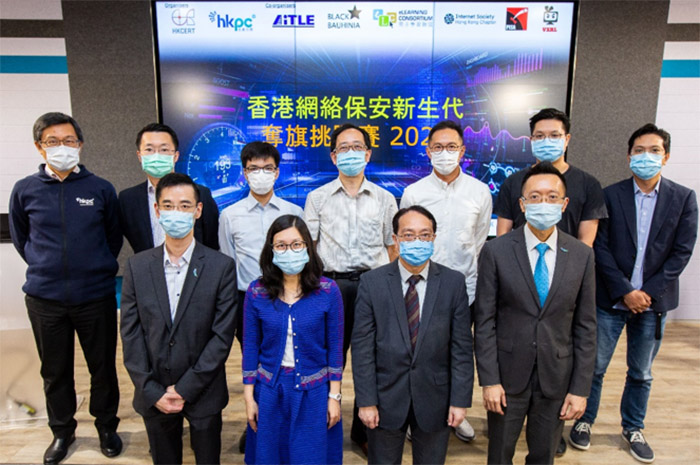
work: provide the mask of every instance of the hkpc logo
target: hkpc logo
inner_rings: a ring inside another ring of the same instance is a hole
[[[216,11],[209,12],[209,18],[212,23],[215,23],[217,28],[233,29],[235,31],[253,31],[253,20],[255,19],[255,15],[250,15],[252,16],[247,18],[235,17],[229,17],[228,13],[223,16],[219,15]]]

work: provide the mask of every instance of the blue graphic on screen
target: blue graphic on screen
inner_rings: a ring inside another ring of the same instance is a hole
[[[182,142],[177,169],[210,188],[221,209],[249,194],[240,162],[240,152],[245,143],[259,139],[274,144],[281,153],[280,175],[275,187],[277,195],[303,206],[307,193],[337,177],[337,171],[330,158],[330,133],[346,121],[366,129],[372,140],[372,156],[365,175],[400,198],[405,187],[430,173],[431,167],[425,152],[429,129],[444,118],[461,123],[466,151],[461,169],[487,184],[495,197],[504,178],[534,161],[530,151],[528,119],[542,107],[566,108],[573,9],[571,3],[554,3],[560,14],[552,35],[545,34],[542,21],[533,13],[552,3],[531,3],[527,30],[507,31],[504,24],[507,4],[431,2],[380,3],[316,2],[264,3],[260,2],[156,3],[162,120],[176,130]],[[174,19],[188,17],[188,25],[180,26]]]

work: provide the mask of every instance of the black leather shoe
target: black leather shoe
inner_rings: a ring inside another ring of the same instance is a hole
[[[557,457],[561,457],[566,453],[567,449],[567,444],[563,436],[562,436],[560,440],[559,444],[556,450],[555,456]]]
[[[122,449],[122,441],[118,434],[112,430],[108,432],[103,432],[99,433],[100,442],[100,446],[102,454],[109,458],[117,456],[121,453]]]
[[[43,460],[43,464],[57,464],[66,457],[69,447],[75,440],[75,435],[73,434],[67,438],[59,438],[55,437],[50,445],[45,452]]]

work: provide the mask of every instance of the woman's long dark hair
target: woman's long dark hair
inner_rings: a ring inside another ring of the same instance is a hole
[[[294,227],[299,231],[302,239],[306,244],[309,257],[309,261],[300,273],[300,278],[302,294],[307,295],[320,287],[320,280],[323,270],[323,264],[315,249],[315,246],[305,222],[299,217],[295,215],[284,215],[277,218],[269,228],[260,258],[260,265],[262,272],[261,282],[273,300],[284,293],[283,273],[272,261],[274,256],[272,246],[274,236],[281,231]]]

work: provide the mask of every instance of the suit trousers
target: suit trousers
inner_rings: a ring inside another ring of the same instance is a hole
[[[367,430],[368,440],[368,465],[393,464],[400,465],[402,460],[404,444],[408,427],[410,424],[412,439],[413,464],[441,464],[445,462],[447,450],[451,429],[447,425],[439,432],[425,432],[418,425],[411,405],[405,424],[398,430],[390,430],[379,427]]]
[[[74,373],[75,334],[77,334],[91,377],[89,412],[95,419],[95,425],[99,432],[116,431],[119,421],[117,414],[119,402],[119,390],[115,363],[117,336],[116,300],[114,295],[99,300],[77,305],[66,305],[56,302],[26,295],[25,300],[41,363],[41,375],[43,379],[50,428],[56,438],[69,438],[74,432],[78,424],[74,418],[76,410],[76,398]]]
[[[241,351],[242,353],[243,335],[243,318],[244,304],[246,293],[246,291],[237,290],[238,294],[237,309],[234,322],[235,328],[235,335],[240,345]]]
[[[187,418],[190,428],[190,443],[195,455],[196,464],[220,464],[222,417],[221,412],[214,415],[203,417],[192,417],[183,413],[171,414],[158,413],[154,416],[144,417],[144,421],[151,451],[152,460],[154,464],[182,464],[183,448],[182,436],[183,432],[183,419]]]
[[[531,375],[530,383],[524,391],[515,395],[506,394],[507,407],[503,408],[504,416],[491,412],[487,414],[489,442],[488,447],[488,464],[511,464],[518,438],[522,430],[523,424],[527,416],[526,437],[529,452],[524,463],[529,464],[553,464],[557,446],[560,441],[564,422],[559,419],[559,415],[564,399],[551,399],[544,396],[541,390],[536,365]]]

